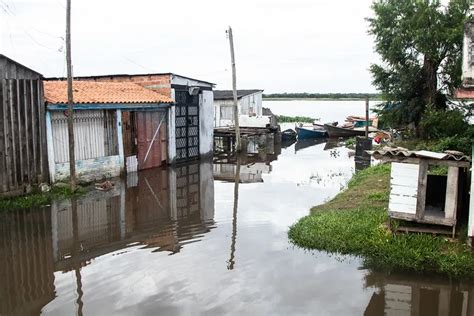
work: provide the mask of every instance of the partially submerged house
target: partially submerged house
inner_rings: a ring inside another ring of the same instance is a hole
[[[48,173],[47,153],[45,131],[45,112],[43,98],[43,75],[3,55],[0,55],[0,196],[6,196],[22,194],[29,192],[31,188],[49,180]]]
[[[276,123],[272,121],[272,116],[263,114],[262,102],[263,90],[256,90],[237,90],[237,94],[239,115],[239,125],[242,127],[265,128],[270,127]],[[216,90],[214,93],[214,127],[230,127],[234,126],[233,94],[233,90]]]
[[[205,156],[212,156],[213,148],[213,119],[214,115],[213,96],[213,83],[171,73],[155,73],[153,74],[135,74],[131,75],[127,74],[107,75],[80,77],[75,77],[74,80],[79,81],[112,82],[133,83],[145,88],[159,93],[170,98],[173,102],[170,106],[167,117],[168,129],[168,163],[176,163],[190,160]]]
[[[420,223],[449,227],[454,238],[457,221],[466,201],[467,191],[467,175],[470,164],[470,157],[457,152],[438,153],[426,151],[411,151],[391,149],[370,152],[375,158],[392,163],[391,171],[390,194],[388,211],[389,219],[395,219]],[[433,166],[442,166],[447,167],[447,175],[432,174],[429,168]],[[443,232],[443,229],[430,229],[414,226],[402,228],[406,230],[421,231],[436,231]]]
[[[168,162],[168,125],[167,118],[172,102],[171,98],[149,90],[131,82],[98,82],[77,81],[73,83],[74,97],[74,123],[76,168],[79,179],[86,181],[91,181],[118,176],[126,171],[130,172],[149,168],[158,167]],[[46,116],[49,166],[51,182],[61,181],[69,178],[69,146],[67,126],[67,81],[45,81],[44,85],[47,108]]]

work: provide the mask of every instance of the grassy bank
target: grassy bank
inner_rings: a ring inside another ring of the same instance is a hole
[[[317,119],[313,118],[304,116],[288,116],[278,115],[276,116],[278,123],[288,123],[292,122],[307,123],[312,123]]]
[[[8,210],[24,208],[37,207],[46,205],[50,204],[52,200],[59,200],[69,198],[73,196],[79,196],[85,193],[85,188],[80,188],[74,193],[70,190],[69,186],[53,186],[49,192],[37,192],[29,194],[24,196],[5,198],[0,198],[0,211],[4,211]]]
[[[313,208],[310,215],[303,218],[289,229],[289,238],[294,244],[307,249],[314,249],[343,255],[348,254],[359,256],[363,259],[365,266],[376,270],[401,271],[409,271],[421,273],[437,273],[458,278],[474,278],[474,256],[467,245],[459,241],[452,241],[442,236],[435,236],[426,234],[402,233],[394,234],[386,227],[389,190],[390,165],[379,165],[365,170],[354,176],[348,185],[348,189],[326,204]]]

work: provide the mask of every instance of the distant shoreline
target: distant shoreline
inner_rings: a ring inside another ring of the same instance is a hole
[[[293,97],[295,98],[289,97],[263,97],[263,101],[315,101],[365,101],[365,98],[301,98]],[[383,101],[383,99],[379,98],[369,98],[369,101]]]

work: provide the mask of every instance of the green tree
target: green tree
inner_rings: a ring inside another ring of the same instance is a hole
[[[381,58],[381,63],[371,65],[370,70],[373,76],[373,83],[382,92],[384,99],[388,101],[380,107],[379,112],[382,122],[393,127],[399,127],[411,124],[417,127],[427,107],[439,110],[447,109],[447,95],[452,95],[455,89],[460,85],[461,77],[462,53],[464,27],[469,9],[470,0],[452,0],[446,5],[441,4],[439,0],[375,0],[372,5],[374,16],[368,19],[369,25],[369,33],[375,36],[375,49]]]

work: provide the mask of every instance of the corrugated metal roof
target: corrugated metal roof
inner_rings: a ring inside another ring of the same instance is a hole
[[[126,103],[130,104],[135,103],[172,103],[171,99],[154,91],[142,87],[134,83],[124,82],[103,82],[81,81],[73,81],[73,98],[75,104],[97,104]],[[63,104],[67,103],[67,81],[44,81],[44,93],[46,102],[53,104]]]
[[[214,93],[214,100],[226,100],[233,99],[233,90],[215,90]],[[260,92],[262,92],[265,90],[256,89],[252,89],[254,90],[237,90],[237,95],[238,99],[239,99],[245,96]]]
[[[384,148],[383,150],[367,151],[370,155],[372,155],[376,158],[383,159],[385,157],[390,158],[395,157],[400,159],[409,158],[426,158],[440,160],[467,161],[471,161],[471,157],[467,156],[460,152],[454,151],[447,151],[443,153],[440,153],[422,150],[420,151],[410,151],[402,149],[393,148]]]

